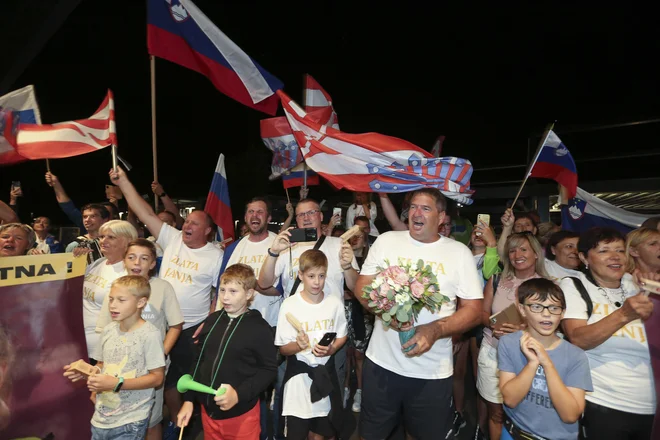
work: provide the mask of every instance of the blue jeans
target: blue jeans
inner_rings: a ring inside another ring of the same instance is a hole
[[[278,435],[279,428],[279,420],[282,410],[281,411],[280,392],[286,368],[286,361],[279,365],[277,379],[276,379],[274,391],[275,395],[273,409],[273,424],[274,440],[283,440],[283,437]],[[267,416],[268,408],[270,402],[267,398],[266,401],[260,401],[261,409],[260,408],[261,419],[261,431],[260,440],[267,440],[268,436]]]
[[[130,423],[114,428],[104,429],[91,426],[92,440],[143,440],[147,430],[149,420],[148,418],[141,421]]]

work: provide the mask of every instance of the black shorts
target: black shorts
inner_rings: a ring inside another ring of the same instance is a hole
[[[286,416],[286,440],[306,440],[310,431],[316,434],[326,437],[334,437],[335,433],[328,417],[327,416],[308,419],[303,419],[292,416]]]
[[[359,430],[361,438],[365,440],[381,440],[388,437],[403,419],[404,427],[408,434],[417,440],[434,440],[447,438],[452,428],[453,419],[452,378],[428,380],[404,377],[378,366],[367,357],[363,365],[362,401]]]
[[[195,346],[192,337],[201,323],[192,327],[182,331],[178,339],[169,354],[171,363],[165,379],[165,383],[164,388],[167,390],[175,387],[180,377],[186,374],[191,374],[195,353]]]
[[[651,435],[653,426],[654,415],[644,415],[625,412],[606,407],[587,401],[585,407],[583,417],[580,422],[582,439],[595,440],[617,440],[640,439],[651,439]]]

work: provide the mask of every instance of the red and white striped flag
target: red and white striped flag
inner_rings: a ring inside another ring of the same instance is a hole
[[[471,163],[465,159],[454,157],[435,158],[428,152],[407,141],[377,133],[349,134],[318,123],[282,91],[278,91],[287,118],[307,165],[337,188],[345,188],[352,191],[397,193],[411,191],[426,187],[438,188],[444,195],[463,204],[472,204],[471,197],[474,191],[470,189],[470,180],[473,170]]]
[[[109,91],[98,110],[88,119],[41,125],[35,124],[20,124],[17,139],[17,151],[21,156],[31,159],[47,159],[64,158],[93,152],[111,145],[117,145],[113,92]]]
[[[308,74],[305,75],[305,110],[308,114],[312,118],[322,125],[326,125],[339,130],[337,115],[334,109],[330,95],[326,92],[316,80]]]

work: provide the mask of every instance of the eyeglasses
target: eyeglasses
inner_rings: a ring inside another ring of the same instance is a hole
[[[545,306],[540,304],[523,304],[530,309],[531,312],[539,314],[543,313],[546,308],[551,315],[561,315],[564,309],[560,306],[553,305],[549,306]]]
[[[297,218],[303,218],[307,216],[312,216],[321,211],[317,210],[311,210],[309,211],[297,214],[296,217]]]

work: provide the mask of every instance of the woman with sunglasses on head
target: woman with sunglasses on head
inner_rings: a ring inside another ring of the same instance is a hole
[[[502,404],[503,400],[499,388],[497,358],[497,347],[499,338],[504,335],[515,332],[524,328],[524,324],[519,325],[505,324],[498,330],[494,329],[489,317],[517,302],[517,289],[524,281],[535,278],[547,277],[544,265],[544,258],[543,251],[539,243],[531,233],[513,233],[507,238],[504,248],[504,269],[501,275],[495,275],[487,282],[484,292],[482,322],[485,327],[483,333],[484,337],[479,354],[478,363],[477,387],[480,397],[485,400],[488,410],[488,427],[491,440],[500,440],[504,415]]]
[[[573,344],[585,350],[590,364],[594,391],[586,396],[587,401],[581,425],[585,438],[603,440],[650,439],[653,420],[656,409],[656,398],[647,337],[643,321],[649,318],[653,312],[653,304],[633,281],[633,277],[626,272],[625,239],[619,231],[609,228],[592,228],[581,235],[578,244],[579,257],[586,269],[575,279],[565,278],[559,283],[565,295],[567,308],[562,322],[565,334]],[[659,279],[657,274],[643,274],[645,278]]]

